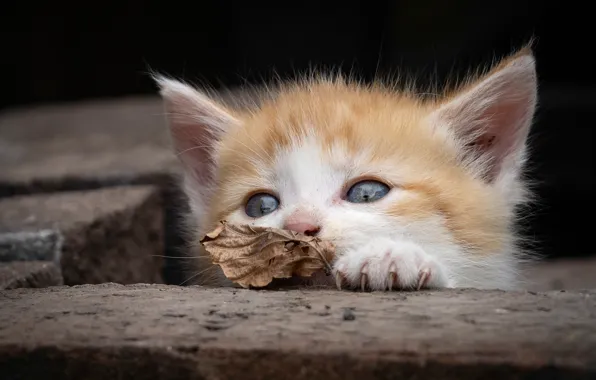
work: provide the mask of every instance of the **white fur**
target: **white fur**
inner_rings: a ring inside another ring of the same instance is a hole
[[[405,239],[394,239],[383,237],[377,237],[360,247],[346,252],[335,261],[334,267],[338,274],[342,276],[350,285],[355,286],[359,284],[375,289],[382,290],[396,288],[415,289],[420,286],[437,287],[453,287],[456,281],[448,278],[445,266],[432,256],[428,254],[417,244]],[[428,275],[426,280],[422,275]]]

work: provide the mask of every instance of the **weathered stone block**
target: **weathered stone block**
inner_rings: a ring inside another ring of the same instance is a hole
[[[159,186],[164,198],[164,223],[166,247],[165,255],[180,256],[179,250],[183,243],[179,235],[179,195],[177,191],[175,178],[180,172],[178,160],[171,150],[162,103],[158,96],[147,96],[93,101],[75,102],[68,104],[38,106],[0,111],[0,197],[62,191],[88,190],[112,186],[147,184]],[[166,260],[166,280],[177,284],[183,281],[179,260]],[[20,249],[21,254],[36,244],[44,245],[42,250],[33,250],[35,256],[48,251],[50,241],[41,239],[38,233],[36,238],[28,240]]]
[[[19,289],[0,292],[0,372],[3,378],[109,379],[116,378],[152,379],[302,379],[306,380],[395,379],[594,379],[596,373],[596,291],[543,293],[464,290],[372,293],[320,290],[263,291],[156,285],[122,285],[103,284],[39,289]]]
[[[62,240],[61,234],[54,230],[40,230],[36,231],[0,232],[0,262],[19,260],[43,260],[50,261],[59,256]]]
[[[55,263],[43,261],[13,261],[11,262],[0,262],[0,289],[33,288],[39,288],[53,286],[63,285],[63,280],[60,269]]]
[[[104,282],[135,283],[140,282],[161,283],[162,259],[158,256],[163,255],[163,208],[160,192],[152,186],[125,186],[80,192],[67,192],[15,197],[0,199],[0,259],[4,261],[13,260],[36,260],[41,258],[59,263],[66,285]]]

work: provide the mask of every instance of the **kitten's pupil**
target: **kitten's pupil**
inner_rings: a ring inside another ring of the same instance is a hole
[[[385,184],[381,182],[377,181],[367,180],[369,181],[362,181],[357,183],[350,188],[347,193],[346,200],[353,203],[368,203],[376,201],[382,198],[389,192],[390,188]]]
[[[252,196],[248,201],[245,208],[245,211],[248,216],[257,218],[269,214],[277,209],[279,205],[279,202],[277,198],[270,194],[264,193],[259,193]]]

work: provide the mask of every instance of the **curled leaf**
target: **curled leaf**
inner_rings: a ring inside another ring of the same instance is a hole
[[[267,285],[275,278],[289,278],[293,276],[307,277],[322,269],[330,271],[330,263],[334,256],[334,248],[332,244],[317,238],[282,229],[229,224],[223,220],[202,239],[201,243],[210,255],[212,262],[221,267],[226,277],[232,281],[244,287],[262,287]]]

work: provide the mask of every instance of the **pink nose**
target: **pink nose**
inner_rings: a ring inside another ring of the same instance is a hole
[[[306,222],[294,221],[289,221],[284,225],[284,229],[293,231],[310,236],[314,236],[318,234],[320,230],[320,227],[311,223]]]

